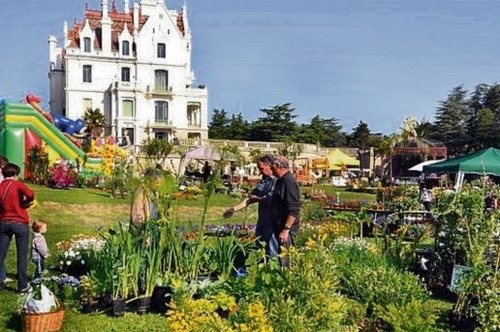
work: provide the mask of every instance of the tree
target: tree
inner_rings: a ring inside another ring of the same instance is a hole
[[[290,137],[286,137],[283,141],[281,145],[278,147],[276,152],[278,155],[282,155],[286,157],[293,163],[303,151],[304,147],[300,144],[294,143],[292,139]]]
[[[468,102],[466,99],[467,91],[461,86],[456,86],[448,96],[447,100],[438,102],[441,103],[436,112],[435,130],[432,134],[432,137],[440,141],[446,145],[450,154],[454,154],[462,150],[469,140],[467,133],[468,106]]]
[[[262,117],[253,123],[251,134],[251,140],[272,141],[274,142],[281,141],[287,137],[293,137],[297,130],[297,124],[292,120],[297,117],[294,113],[295,109],[291,107],[291,103],[283,103],[285,104],[277,105],[269,109],[260,109],[261,112],[265,113],[265,117]]]
[[[224,109],[220,110],[218,109],[214,109],[211,120],[208,127],[208,134],[209,138],[214,139],[225,139],[229,138],[228,136],[229,122],[226,111]]]
[[[160,163],[160,165],[163,165],[168,155],[172,153],[174,146],[165,139],[161,139],[155,138],[154,139],[146,138],[142,143],[140,150],[146,157],[148,161],[156,163]]]
[[[481,149],[489,147],[499,147],[500,143],[500,128],[498,128],[498,122],[493,111],[488,108],[483,108],[478,111],[474,119],[473,125],[473,129],[470,133],[474,138],[471,146],[475,149]]]
[[[296,136],[295,135],[296,141],[313,144],[317,144],[324,147],[336,147],[345,144],[345,135],[341,132],[342,126],[339,125],[337,118],[324,119],[317,115],[312,118],[310,124],[302,124],[300,127]]]
[[[248,122],[245,120],[241,113],[237,114],[239,115],[232,115],[231,119],[229,120],[227,132],[228,136],[226,138],[234,140],[244,140],[247,138],[249,130],[248,131],[249,126]]]
[[[101,113],[100,109],[94,109],[88,108],[85,113],[83,119],[85,123],[86,128],[86,132],[91,135],[92,138],[96,138],[100,136],[102,132],[106,125],[106,121],[105,116]]]
[[[350,146],[353,146],[358,148],[359,149],[364,149],[369,148],[368,140],[371,134],[367,123],[360,121],[357,127],[353,128],[353,132],[350,136],[349,134],[348,142]]]

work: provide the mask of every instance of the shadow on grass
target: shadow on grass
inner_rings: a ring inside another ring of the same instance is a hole
[[[19,313],[15,312],[17,313],[11,313],[5,325],[6,328],[16,331],[21,331],[22,329],[21,317]]]

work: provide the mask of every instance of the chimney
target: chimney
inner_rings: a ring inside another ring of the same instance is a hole
[[[134,31],[138,31],[139,27],[139,10],[140,6],[138,3],[134,3],[133,8],[133,17]]]
[[[124,0],[124,12],[125,14],[129,14],[130,12],[129,4],[129,0]]]
[[[68,25],[67,21],[64,21],[63,31],[64,39],[64,43],[63,41],[64,48],[67,48],[69,46],[68,33]]]
[[[106,0],[102,0],[101,5],[102,3],[102,18],[108,18],[108,1]]]
[[[101,36],[101,48],[103,53],[106,54],[110,54],[111,52],[111,30],[112,22],[109,16],[108,15],[108,0],[102,0],[102,10],[101,29],[102,27]]]

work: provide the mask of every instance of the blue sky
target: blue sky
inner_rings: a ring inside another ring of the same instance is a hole
[[[398,131],[406,115],[432,121],[439,101],[444,99],[453,87],[462,84],[471,91],[478,83],[496,83],[499,79],[500,49],[498,45],[500,8],[495,1],[406,0],[187,0],[189,16],[193,38],[193,67],[199,84],[205,84],[209,92],[209,110],[224,109],[231,114],[242,113],[250,122],[262,115],[260,109],[287,102],[295,106],[298,122],[306,123],[317,114],[324,118],[336,117],[347,133],[361,121],[368,123],[372,132],[392,133]],[[48,35],[53,34],[61,38],[64,20],[71,26],[75,18],[82,19],[85,2],[93,9],[99,9],[101,0],[11,0],[3,2],[0,14],[0,98],[19,100],[28,92],[38,93],[47,103],[48,89]],[[165,0],[169,8],[180,8],[183,0]],[[124,2],[116,0],[117,7],[122,8]]]

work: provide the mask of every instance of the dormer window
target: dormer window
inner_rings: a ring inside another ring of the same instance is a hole
[[[130,45],[129,41],[122,41],[122,55],[127,56],[131,55],[130,54]]]
[[[91,51],[91,38],[87,37],[86,36],[83,40],[84,44],[84,52],[86,53],[90,53]]]
[[[157,57],[160,58],[166,58],[166,47],[165,43],[158,43],[157,46]]]

